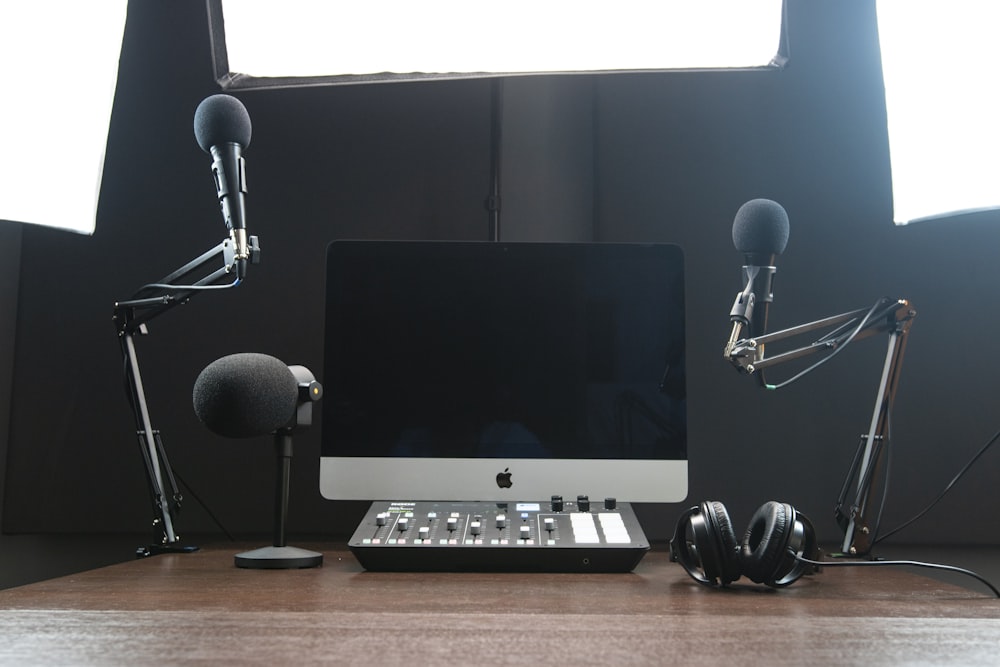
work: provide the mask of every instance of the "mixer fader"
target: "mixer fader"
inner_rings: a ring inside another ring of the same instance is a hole
[[[628,572],[635,567],[650,547],[630,505],[611,498],[592,504],[587,496],[579,496],[573,502],[554,495],[549,501],[512,503],[431,501],[394,501],[374,503],[348,543],[350,548],[365,569],[389,571],[535,571],[558,572]]]

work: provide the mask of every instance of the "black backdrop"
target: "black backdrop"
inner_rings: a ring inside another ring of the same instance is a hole
[[[997,326],[999,217],[992,213],[895,229],[891,222],[890,176],[873,1],[789,0],[790,65],[777,73],[678,73],[509,79],[504,94],[503,231],[504,240],[666,241],[680,244],[687,254],[691,500],[724,500],[741,526],[766,499],[786,500],[813,517],[823,539],[837,538],[831,509],[860,433],[866,431],[885,350],[881,338],[860,343],[820,371],[783,392],[764,392],[727,366],[721,354],[742,260],[729,238],[734,213],[745,200],[765,196],[783,203],[791,218],[791,239],[780,261],[771,326],[781,327],[869,304],[882,295],[909,297],[919,313],[913,327],[893,423],[893,475],[884,524],[893,526],[929,501],[1000,425],[991,343]],[[490,164],[490,81],[402,83],[239,93],[253,119],[253,138],[247,152],[249,226],[260,237],[264,259],[238,290],[201,296],[150,324],[151,334],[137,342],[154,422],[162,431],[174,468],[232,532],[267,532],[271,523],[272,451],[269,439],[227,440],[209,434],[192,414],[191,385],[204,365],[230,352],[259,351],[318,371],[322,368],[324,248],[334,238],[486,239]],[[209,173],[210,160],[193,141],[192,117],[199,100],[219,90],[214,82],[203,2],[131,2],[95,236],[25,227],[22,237],[11,394],[2,526],[5,532],[145,532],[151,515],[111,317],[113,303],[207,250],[225,237]],[[997,513],[998,453],[985,457],[942,505],[899,539],[914,542],[996,542],[996,527],[984,530],[982,517]],[[360,519],[364,504],[323,502],[317,491],[320,424],[296,436],[290,531],[344,537]],[[638,508],[649,537],[664,540],[683,504]],[[177,527],[182,534],[212,532],[216,528],[190,494]]]

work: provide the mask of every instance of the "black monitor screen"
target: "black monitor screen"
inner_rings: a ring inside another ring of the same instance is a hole
[[[683,254],[677,246],[665,244],[551,244],[519,243],[338,241],[329,245],[323,412],[323,457],[431,457],[682,460],[687,458],[686,439],[684,351],[685,344]]]

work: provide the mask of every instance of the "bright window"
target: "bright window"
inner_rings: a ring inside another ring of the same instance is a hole
[[[1000,2],[989,0],[878,0],[877,11],[886,98],[893,188],[894,220],[898,224],[972,211],[1000,207]]]
[[[93,3],[76,0],[10,1],[0,3],[0,80],[3,86],[3,101],[0,105],[0,219],[56,227],[84,233],[93,233],[128,0],[102,0]]]
[[[214,0],[221,5],[225,27],[224,44],[229,72],[245,84],[247,76],[266,86],[265,78],[323,77],[334,83],[337,77],[376,77],[389,74],[455,76],[559,72],[751,67],[768,67],[778,54],[782,25],[783,0],[679,0],[654,2],[634,0],[511,0],[486,2],[471,0],[383,0],[379,2],[296,0]]]

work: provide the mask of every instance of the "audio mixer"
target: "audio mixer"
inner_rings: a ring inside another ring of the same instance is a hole
[[[574,502],[554,496],[546,502],[516,502],[390,501],[373,503],[349,543],[349,548],[364,568],[375,571],[509,571],[532,572],[628,572],[634,569],[650,547],[630,505],[610,498],[593,505],[587,496],[578,496]]]

